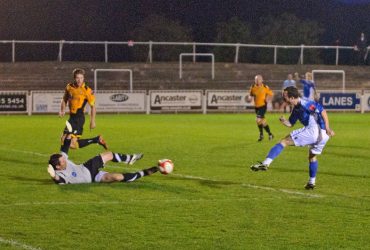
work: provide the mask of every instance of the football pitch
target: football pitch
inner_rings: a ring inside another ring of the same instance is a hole
[[[125,153],[144,152],[144,158],[131,166],[109,162],[106,168],[109,172],[131,172],[155,165],[159,159],[168,158],[175,163],[175,172],[166,176],[158,173],[131,183],[64,185],[58,186],[52,182],[46,170],[49,154],[59,152],[59,139],[65,120],[54,115],[14,116],[0,115],[0,211],[0,249],[370,249],[370,114],[329,113],[331,127],[337,135],[330,139],[319,160],[319,168],[315,190],[307,190],[303,188],[308,179],[308,148],[287,147],[266,172],[253,172],[248,168],[251,164],[264,158],[271,147],[292,130],[281,125],[278,121],[279,114],[268,114],[267,117],[275,137],[273,141],[257,142],[258,134],[254,114],[190,114],[144,115],[139,114],[97,115],[97,128],[92,131],[88,129],[89,116],[86,120],[84,139],[100,134],[104,136],[111,151]],[[91,145],[85,148],[70,151],[70,159],[78,164],[104,151],[99,145]],[[294,128],[302,127],[298,123]]]

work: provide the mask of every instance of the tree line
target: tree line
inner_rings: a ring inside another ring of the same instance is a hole
[[[267,16],[261,17],[257,25],[253,25],[243,21],[237,17],[234,17],[225,22],[216,23],[216,32],[214,35],[214,40],[208,42],[221,43],[267,44],[274,45],[319,45],[320,37],[325,31],[321,25],[316,21],[304,20],[293,14],[288,13],[284,13],[276,17],[272,16]],[[131,37],[137,41],[185,42],[193,42],[192,29],[175,20],[169,19],[163,16],[155,15],[151,15],[142,21],[131,33]],[[270,48],[245,48],[241,47],[239,51],[239,62],[252,63],[272,63],[274,54],[274,50]],[[189,53],[193,51],[192,47],[176,46],[156,46],[153,49],[153,61],[166,61],[177,60],[180,53]],[[197,48],[197,52],[209,52],[215,54],[216,61],[227,62],[233,62],[235,57],[235,47],[216,47],[202,46]],[[293,64],[298,63],[300,53],[300,49],[278,50],[278,63],[283,64]],[[131,59],[137,61],[142,61],[147,59],[148,55],[148,49],[141,46],[133,46],[132,51]],[[305,62],[312,63],[322,63],[322,59],[319,51],[313,50],[306,50],[304,56]]]

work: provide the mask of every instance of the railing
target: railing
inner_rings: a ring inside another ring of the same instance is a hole
[[[84,45],[102,45],[104,52],[104,61],[109,63],[109,45],[125,45],[130,47],[139,45],[142,46],[148,46],[148,60],[151,64],[153,61],[153,46],[191,46],[194,54],[197,53],[197,46],[231,47],[235,48],[234,64],[239,62],[239,52],[240,48],[270,48],[274,50],[273,64],[277,64],[278,54],[278,49],[300,49],[299,63],[304,65],[304,51],[308,49],[317,49],[334,50],[336,55],[334,64],[338,66],[340,50],[353,50],[354,46],[325,46],[299,45],[272,45],[252,44],[230,43],[210,43],[188,42],[156,42],[152,41],[144,42],[122,41],[67,41],[63,40],[57,41],[40,41],[18,40],[0,40],[0,44],[11,44],[12,50],[11,56],[13,64],[16,60],[16,44],[54,44],[59,46],[59,51],[56,59],[60,62],[63,61],[63,46],[67,44],[71,45],[75,44]],[[194,56],[193,60],[196,60]],[[369,45],[368,50],[370,49]]]

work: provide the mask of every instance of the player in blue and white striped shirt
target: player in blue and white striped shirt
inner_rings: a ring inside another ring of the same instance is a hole
[[[329,120],[326,112],[319,103],[303,98],[301,99],[297,88],[293,87],[284,88],[284,99],[286,102],[294,107],[288,120],[283,117],[279,118],[282,124],[288,127],[292,127],[299,120],[305,127],[293,131],[272,148],[263,162],[257,163],[252,165],[251,168],[254,172],[259,170],[266,171],[272,162],[282,151],[287,146],[309,146],[309,175],[310,177],[308,182],[305,186],[306,189],[312,189],[315,187],[316,175],[318,167],[317,155],[320,155],[330,136],[334,136],[335,132],[329,128]]]

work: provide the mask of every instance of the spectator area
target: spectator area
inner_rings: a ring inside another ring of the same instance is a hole
[[[112,63],[90,62],[18,62],[16,63],[0,63],[0,82],[1,90],[60,90],[64,88],[66,83],[71,80],[72,76],[71,72],[74,68],[79,67],[85,69],[87,73],[86,80],[93,88],[93,69],[100,68],[124,68],[133,70],[133,82],[134,90],[163,89],[247,89],[253,81],[255,74],[262,74],[267,84],[273,89],[280,89],[283,81],[288,73],[298,72],[302,74],[307,71],[315,69],[345,70],[346,74],[346,89],[353,89],[370,90],[370,72],[369,67],[349,66],[305,65],[276,65],[216,63],[215,68],[215,80],[211,79],[211,63],[185,63],[183,67],[183,79],[179,79],[179,66],[177,62],[155,63],[151,64],[143,63]],[[99,90],[117,90],[129,88],[128,73],[99,73]],[[317,89],[341,89],[341,75],[326,75],[321,78],[317,78]]]

